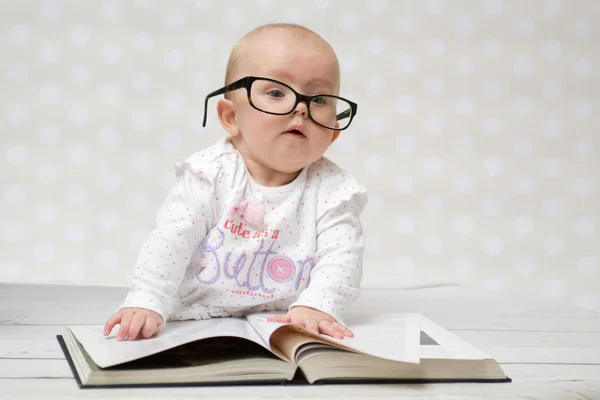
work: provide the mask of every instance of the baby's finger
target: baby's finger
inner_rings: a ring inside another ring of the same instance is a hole
[[[315,319],[309,318],[305,318],[302,324],[303,325],[307,328],[306,329],[317,334],[319,333],[319,328],[318,323]]]
[[[147,317],[142,328],[141,332],[141,336],[146,339],[150,338],[151,337],[159,330],[158,323],[154,318],[148,317]]]
[[[323,320],[319,322],[319,331],[322,333],[326,334],[335,338],[342,339],[344,336],[342,332],[336,327],[335,323],[325,320]]]
[[[121,322],[122,314],[121,310],[111,316],[107,321],[104,328],[103,332],[104,336],[109,336],[112,331],[112,330],[115,326]]]
[[[291,318],[289,315],[286,314],[282,315],[281,315],[269,317],[266,319],[271,322],[276,322],[289,323],[291,322]]]
[[[145,314],[142,312],[135,312],[131,320],[128,332],[128,340],[132,341],[136,339],[141,329],[145,322],[146,318]]]
[[[129,325],[133,314],[133,312],[129,311],[125,311],[122,313],[122,317],[120,322],[120,326],[116,339],[119,341],[123,341],[126,336],[129,329]]]

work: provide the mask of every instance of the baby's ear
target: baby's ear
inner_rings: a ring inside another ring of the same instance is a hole
[[[225,99],[220,99],[217,104],[217,109],[218,117],[222,126],[231,136],[235,136],[239,135],[240,131],[236,121],[235,104],[231,100]]]
[[[341,132],[340,130],[335,130],[334,132],[333,130],[333,135],[331,141],[330,145],[331,144],[333,144],[333,143],[339,136]]]

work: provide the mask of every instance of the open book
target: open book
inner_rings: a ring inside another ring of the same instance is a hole
[[[118,342],[114,335],[107,337],[102,336],[102,326],[70,326],[57,338],[80,387],[107,387],[267,383],[362,382],[403,381],[408,382],[443,381],[510,381],[495,361],[475,348],[420,314],[348,315],[345,323],[354,334],[353,338],[336,339],[325,335],[316,335],[299,326],[266,321],[274,313],[259,313],[240,318],[219,318],[196,321],[168,322],[158,336],[150,339]]]

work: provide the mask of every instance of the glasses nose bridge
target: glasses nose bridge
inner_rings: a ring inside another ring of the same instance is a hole
[[[306,114],[309,115],[310,113],[310,104],[312,100],[312,96],[310,96],[304,95],[295,91],[294,92],[296,96],[296,100],[293,110],[292,108],[292,113],[296,111],[300,103],[304,103],[306,108]]]

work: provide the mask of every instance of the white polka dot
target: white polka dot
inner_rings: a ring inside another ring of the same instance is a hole
[[[324,9],[328,8],[330,4],[330,0],[313,0],[315,7],[320,9]]]
[[[196,0],[194,5],[198,8],[205,8],[203,9],[211,8],[214,3],[214,0]],[[275,0],[263,0],[261,1],[254,1],[258,4],[273,4]]]
[[[341,12],[338,22],[338,26],[342,31],[347,33],[351,32],[356,31],[359,23],[357,15],[355,13],[347,11]]]
[[[426,94],[434,96],[439,96],[443,93],[444,89],[444,84],[442,80],[439,76],[432,76],[426,78],[424,82],[424,90]]]
[[[365,5],[368,10],[372,12],[381,12],[385,11],[388,7],[388,1],[386,0],[370,0],[365,2]]]
[[[11,278],[15,278],[21,275],[23,271],[22,270],[21,265],[15,262],[6,262],[0,269],[0,273],[1,271],[4,276]]]
[[[61,93],[59,88],[57,85],[49,84],[44,84],[40,86],[39,96],[40,102],[53,104],[59,101],[61,97]]]
[[[141,213],[147,211],[149,207],[150,201],[147,193],[137,192],[132,194],[129,198],[129,204],[131,209],[135,212]]]
[[[474,34],[475,27],[475,23],[474,19],[470,16],[460,16],[455,20],[454,24],[455,30],[458,35],[468,37]]]
[[[163,101],[163,104],[164,108],[170,111],[176,111],[180,110],[183,106],[183,99],[180,93],[176,92],[168,92]]]
[[[400,55],[402,56],[397,56],[396,61],[396,71],[400,73],[404,73],[405,74],[414,72],[417,66],[416,62],[413,56],[409,55]]]
[[[404,95],[400,95],[397,99],[395,103],[395,109],[396,113],[404,115],[414,113],[414,99],[410,96]]]
[[[533,148],[533,144],[531,136],[517,136],[513,143],[513,150],[517,155],[525,157],[531,155]]]
[[[519,98],[513,102],[513,108],[516,115],[523,118],[530,116],[533,112],[533,101],[528,98]]]
[[[194,75],[192,82],[192,86],[195,91],[202,93],[208,93],[216,83],[213,80],[212,76],[204,72],[199,72]]]
[[[109,85],[106,85],[101,88],[100,92],[100,96],[103,102],[104,103],[113,106],[122,104],[122,98],[121,89],[118,85],[113,84]]]
[[[564,209],[564,206],[562,201],[558,199],[552,198],[550,198],[545,201],[543,208],[546,215],[552,217],[558,216],[562,214]]]
[[[454,102],[455,114],[462,116],[468,116],[472,115],[473,111],[474,105],[473,99],[468,97],[458,97]]]
[[[150,158],[149,153],[138,153],[133,155],[129,165],[130,170],[137,172],[148,172],[150,168]]]
[[[503,209],[503,204],[501,200],[497,197],[489,197],[484,200],[483,206],[484,212],[487,216],[497,216],[501,214]]]
[[[379,193],[373,192],[372,191],[369,195],[369,200],[366,205],[365,208],[365,212],[371,214],[378,214],[382,212],[384,206],[384,202],[382,197]]]
[[[414,223],[413,218],[412,216],[404,215],[398,215],[400,216],[396,216],[395,225],[395,232],[401,234],[407,234],[413,232],[414,228]]]
[[[474,222],[471,216],[460,216],[456,218],[455,219],[453,224],[454,230],[454,231],[460,234],[464,235],[468,234],[472,232],[474,226]]]
[[[40,164],[36,169],[35,174],[38,181],[44,184],[55,184],[58,176],[58,169],[55,165],[51,164]]]
[[[441,175],[442,171],[444,168],[444,161],[440,157],[434,156],[425,156],[423,163],[423,170],[424,174],[432,176]]]
[[[366,132],[372,135],[378,135],[382,134],[385,128],[385,119],[383,115],[379,114],[369,114],[365,119],[365,128]]]
[[[121,49],[119,44],[104,44],[102,48],[101,53],[102,57],[105,62],[110,64],[115,63],[119,61],[121,57]]]
[[[531,36],[534,30],[534,23],[530,18],[522,16],[517,16],[514,21],[514,30],[516,34],[523,37],[527,36]]]
[[[413,260],[410,257],[406,256],[401,256],[396,259],[395,266],[395,271],[399,272],[401,274],[405,275],[409,275],[413,273],[415,268]]]
[[[592,195],[595,189],[595,184],[593,180],[589,178],[576,178],[573,185],[574,192],[579,196],[583,197],[587,197]]]
[[[483,286],[484,290],[491,291],[500,291],[504,290],[504,284],[503,280],[499,279],[488,279],[483,281]]]
[[[152,34],[147,32],[141,32],[136,34],[134,38],[134,43],[135,47],[138,52],[152,52],[153,49],[154,39]]]
[[[36,246],[33,253],[34,259],[38,261],[44,262],[48,262],[52,261],[55,257],[56,252],[53,244],[43,243]]]
[[[483,52],[486,57],[494,58],[498,58],[502,56],[503,52],[503,45],[501,41],[494,39],[490,39],[492,40],[486,40],[484,43],[484,48]]]
[[[106,1],[103,7],[102,11],[102,15],[105,21],[112,22],[118,22],[123,21],[124,17],[121,7],[120,2],[112,0],[114,1]]]
[[[6,154],[7,162],[10,164],[20,165],[24,163],[27,159],[28,153],[26,148],[22,146],[12,146],[7,148]]]
[[[19,125],[24,123],[28,120],[28,115],[27,110],[23,104],[9,104],[7,111],[7,120],[9,124],[15,125]]]
[[[577,261],[576,268],[579,275],[587,277],[590,277],[594,275],[597,268],[597,264],[595,259],[591,257],[580,257]]]
[[[385,53],[387,48],[387,41],[385,38],[378,36],[373,36],[368,38],[366,44],[368,52],[375,55],[380,55]]]
[[[502,173],[503,169],[503,164],[501,160],[499,158],[495,157],[490,157],[484,161],[483,170],[484,168],[484,173],[488,176],[493,177],[497,176]]]
[[[555,159],[549,159],[544,161],[543,166],[543,170],[546,176],[550,178],[555,178],[559,177],[562,173],[562,167],[561,162]]]
[[[467,256],[456,256],[454,263],[454,271],[457,275],[462,276],[468,276],[472,274],[473,270],[473,266],[472,259]]]
[[[30,36],[30,32],[28,26],[20,24],[10,26],[8,33],[8,42],[13,45],[25,45],[29,40]]]
[[[424,132],[429,135],[437,135],[441,133],[443,128],[444,124],[441,118],[437,116],[430,116],[425,119],[424,126]]]
[[[88,123],[89,116],[88,113],[88,106],[83,104],[75,104],[70,106],[68,112],[68,117],[70,122],[77,125],[84,125]]]
[[[488,254],[498,254],[502,253],[504,246],[503,241],[500,237],[496,236],[489,236],[484,239],[483,243],[483,247],[484,251]]]
[[[503,0],[484,0],[484,6],[485,10],[488,14],[495,15],[501,14],[503,11]]]
[[[282,22],[287,23],[301,24],[303,21],[303,14],[299,9],[295,8],[286,11],[281,19]]]
[[[379,94],[383,92],[385,88],[385,81],[383,77],[381,76],[368,76],[365,80],[364,85],[365,89],[372,94]]]
[[[404,14],[397,17],[396,22],[396,27],[399,32],[403,34],[408,34],[414,31],[416,26],[416,22],[414,16],[409,14]]]
[[[460,135],[455,138],[455,151],[458,153],[462,155],[466,155],[471,153],[473,149],[473,140],[471,136]]]
[[[333,145],[338,151],[346,153],[352,153],[356,152],[358,147],[358,143],[357,136],[353,132],[345,131],[343,136],[340,140],[336,140]]]
[[[474,70],[474,63],[472,57],[468,56],[458,56],[455,61],[455,67],[458,74],[464,76],[469,76],[473,74]]]
[[[98,217],[97,224],[100,229],[107,230],[115,230],[121,227],[120,219],[120,215],[115,212],[102,212]]]
[[[483,90],[486,97],[494,98],[500,96],[502,92],[502,84],[499,82],[495,80],[486,80],[484,83]]]
[[[583,309],[590,310],[594,310],[594,311],[598,309],[598,300],[596,296],[592,294],[586,294],[578,297],[576,302],[577,306]]]
[[[67,264],[63,266],[63,275],[67,278],[69,282],[77,284],[84,282],[85,278],[85,270],[83,266],[79,264],[73,264]]]
[[[561,237],[557,236],[550,236],[545,239],[543,244],[544,252],[549,255],[553,256],[562,254],[564,250],[565,244],[564,246],[564,241]]]
[[[382,243],[382,242],[379,236],[372,234],[367,234],[369,235],[365,235],[365,248],[368,253],[375,254],[379,253],[381,251]]]
[[[103,125],[99,131],[99,136],[100,142],[103,146],[105,148],[112,151],[119,149],[121,146],[121,139],[119,135],[115,130],[113,126],[109,125]]]
[[[119,189],[121,180],[120,172],[116,171],[106,168],[101,168],[98,173],[99,180],[100,182],[100,186],[104,189],[109,191],[113,191]]]
[[[118,266],[119,262],[118,257],[116,252],[112,250],[105,250],[98,253],[95,260],[98,267],[105,269],[114,269]]]
[[[441,213],[443,207],[443,203],[442,199],[438,196],[426,196],[424,200],[424,213],[427,215],[437,215]]]
[[[514,189],[517,194],[524,196],[528,196],[532,194],[534,189],[534,186],[533,181],[531,178],[524,176],[515,179],[514,184]]]
[[[533,60],[529,57],[524,57],[516,60],[514,64],[513,69],[516,75],[521,76],[532,76],[534,69],[533,64]]]
[[[531,256],[519,256],[515,261],[514,268],[517,274],[524,277],[530,276],[534,273],[535,269],[535,262]]]
[[[385,159],[383,155],[377,154],[373,154],[365,157],[364,168],[365,166],[366,171],[372,174],[380,174],[384,170],[385,166]]]
[[[45,21],[55,21],[59,19],[62,14],[62,10],[58,1],[54,0],[44,0],[40,7],[40,11],[41,19]]]
[[[145,72],[138,72],[134,74],[132,81],[132,86],[136,91],[141,92],[148,92],[152,87],[152,77],[149,73]]]
[[[166,13],[165,18],[165,24],[168,28],[173,29],[178,29],[182,28],[185,24],[185,12],[181,9],[171,9]]]
[[[163,136],[162,143],[162,147],[167,150],[171,151],[175,151],[181,148],[183,140],[180,134],[172,132],[170,132]]]
[[[399,175],[396,179],[395,184],[395,190],[402,194],[408,194],[412,193],[414,184],[413,183],[413,179],[411,176],[403,175]]]
[[[44,42],[40,49],[40,57],[43,62],[50,63],[56,62],[60,57],[61,53],[59,48],[57,44],[48,42]]]
[[[128,245],[131,250],[138,251],[142,246],[148,234],[147,232],[133,232],[129,234],[128,239]]]
[[[514,229],[517,236],[529,236],[533,233],[534,227],[534,222],[532,218],[528,217],[517,217],[514,221]]]
[[[184,54],[177,50],[173,50],[165,53],[164,63],[166,68],[170,70],[175,71],[183,68],[184,64]]]
[[[81,146],[77,146],[69,148],[68,153],[68,159],[71,164],[79,166],[84,165],[88,163],[88,148]]]
[[[396,138],[396,152],[402,154],[409,154],[413,152],[415,148],[414,141],[413,137],[408,135],[398,135]]]
[[[164,191],[168,191],[172,189],[175,184],[176,180],[175,174],[171,173],[163,173],[160,178],[160,186]]]
[[[544,13],[545,13],[549,15],[556,15],[561,13],[562,11],[562,0],[544,0],[542,5]]]
[[[67,198],[69,202],[73,205],[80,205],[86,202],[87,198],[87,192],[84,186],[80,185],[73,185],[68,188],[67,193]]]
[[[424,251],[427,253],[432,254],[436,254],[440,253],[443,249],[443,244],[440,236],[434,235],[430,235],[432,236],[426,236],[424,239]]]
[[[153,6],[154,2],[154,0],[134,0],[134,6],[137,8],[150,8]],[[200,1],[202,0],[197,0],[197,2]],[[209,0],[204,0],[207,1]]]
[[[593,235],[595,231],[595,227],[594,220],[590,217],[583,217],[577,219],[575,225],[575,231],[578,235],[583,236],[589,236]]]
[[[472,182],[472,178],[467,176],[461,176],[463,177],[458,177],[455,181],[454,186],[454,190],[457,194],[464,195],[468,195],[472,193],[472,189],[473,185]]]
[[[72,224],[67,227],[66,232],[66,237],[68,242],[73,243],[81,243],[85,242],[85,228],[83,224]]]
[[[5,187],[4,195],[4,199],[5,203],[17,205],[23,202],[25,198],[25,190],[23,186],[19,184],[10,184]]]
[[[152,128],[153,122],[152,116],[149,112],[143,111],[134,111],[132,114],[131,123],[132,129],[136,132],[140,133],[147,132]]]
[[[353,55],[344,55],[339,58],[340,66],[341,70],[344,72],[353,72],[357,69],[358,65],[358,59]]]
[[[589,19],[579,18],[574,22],[573,27],[573,31],[575,35],[576,36],[580,38],[586,38],[590,36],[593,30],[592,23]]]
[[[545,82],[542,87],[542,94],[546,97],[550,99],[555,100],[559,99],[562,94],[562,83],[558,81],[551,80],[546,82]]]
[[[579,60],[575,60],[572,64],[572,70],[574,75],[579,78],[584,79],[588,77],[591,73],[592,71],[592,67],[590,61],[586,59],[577,59]]]
[[[426,55],[434,57],[438,57],[442,56],[445,52],[446,48],[444,41],[440,38],[432,38],[426,40],[424,44],[424,51]]]
[[[210,51],[213,47],[213,38],[211,34],[206,32],[200,32],[194,36],[193,45],[196,51],[203,53]]]
[[[28,70],[27,66],[20,64],[11,64],[8,68],[8,75],[7,73],[9,83],[14,84],[21,85],[27,82],[28,78]]]
[[[541,54],[546,58],[552,60],[556,60],[560,58],[562,54],[562,43],[552,40],[548,40],[550,41],[545,41],[542,45],[541,50]]]
[[[562,133],[562,124],[560,121],[556,120],[546,120],[542,122],[542,126],[541,130],[544,136],[551,138],[559,137]]]
[[[225,14],[225,26],[230,29],[237,29],[241,28],[244,24],[246,19],[244,13],[241,9],[237,8],[227,8]]]
[[[70,78],[72,83],[76,85],[84,85],[88,83],[89,77],[89,71],[84,67],[73,67],[70,72]]]
[[[500,120],[496,118],[486,118],[484,121],[483,126],[483,130],[486,136],[490,137],[494,137],[499,136],[502,130],[502,125]]]
[[[591,101],[584,99],[579,99],[573,104],[572,111],[573,115],[578,118],[586,118],[591,116],[593,109]]]
[[[5,241],[11,243],[20,241],[23,237],[24,234],[22,226],[20,224],[12,222],[8,222],[4,221],[3,224],[3,236]]]

